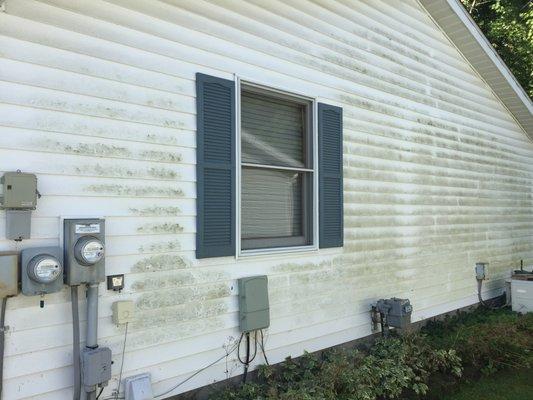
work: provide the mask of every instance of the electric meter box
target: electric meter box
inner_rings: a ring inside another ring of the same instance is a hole
[[[268,277],[263,275],[259,276],[247,277],[238,279],[239,319],[240,328],[241,332],[248,332],[266,328],[270,325],[268,290]]]
[[[22,293],[29,296],[40,295],[57,292],[61,290],[63,286],[63,253],[61,247],[42,247],[38,248],[29,248],[21,250],[21,279]]]
[[[64,219],[64,248],[65,270],[65,283],[70,286],[83,284],[104,282],[106,280],[105,271],[105,222],[103,219],[91,218],[85,219]]]
[[[37,200],[37,178],[35,174],[16,172],[6,172],[2,177],[0,181],[3,185],[2,206],[5,209],[15,209],[32,210],[36,208]]]

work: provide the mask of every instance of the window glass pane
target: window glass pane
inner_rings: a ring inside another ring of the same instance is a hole
[[[303,221],[303,203],[302,198],[304,173],[297,172],[255,168],[242,168],[241,217],[242,222],[241,233],[242,239],[277,238],[282,237],[303,236],[304,232]]]
[[[241,101],[241,134],[242,162],[278,166],[305,167],[304,145],[305,117],[305,105],[266,95],[248,92],[242,92]]]

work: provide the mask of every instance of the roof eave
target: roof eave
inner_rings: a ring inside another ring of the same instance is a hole
[[[500,57],[468,13],[458,0],[418,0],[428,13],[492,90],[513,116],[529,138],[533,141],[533,103],[507,66]]]

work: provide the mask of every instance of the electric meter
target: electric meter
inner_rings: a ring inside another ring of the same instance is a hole
[[[33,248],[23,249],[21,253],[21,272],[22,293],[26,295],[41,295],[49,293],[53,293],[61,290],[63,285],[63,256],[61,247],[46,247],[42,248]]]
[[[28,267],[27,272],[30,278],[39,283],[48,283],[52,282],[61,276],[63,269],[62,265],[58,259],[52,256],[46,254],[37,256],[31,259]]]
[[[101,241],[96,238],[92,236],[85,236],[78,240],[75,246],[75,256],[78,261],[79,262],[84,265],[89,266],[93,265],[99,262],[104,256],[105,248],[104,250],[104,245]]]
[[[105,268],[105,220],[96,218],[84,218],[82,219],[64,219],[64,250],[66,283],[71,286],[75,285],[97,283],[106,281]]]

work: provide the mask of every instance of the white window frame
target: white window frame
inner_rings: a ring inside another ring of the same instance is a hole
[[[236,258],[242,257],[273,254],[317,251],[319,238],[318,215],[318,126],[317,121],[318,102],[316,97],[312,97],[308,95],[287,90],[254,80],[236,76],[235,81],[236,105],[236,185],[236,252]],[[241,91],[242,85],[258,88],[268,92],[281,94],[311,102],[312,120],[312,125],[311,129],[313,162],[312,170],[313,174],[312,207],[312,244],[310,245],[283,247],[252,249],[243,250],[241,247]]]

